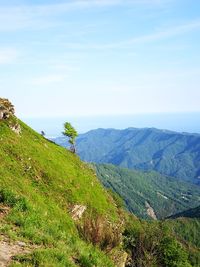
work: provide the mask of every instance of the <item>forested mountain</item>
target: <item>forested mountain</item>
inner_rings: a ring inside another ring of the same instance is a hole
[[[197,206],[200,202],[200,187],[192,184],[180,181],[168,176],[162,175],[154,171],[138,171],[122,168],[108,164],[94,164],[97,174],[97,175],[104,185],[106,187],[111,189],[120,195],[124,201],[127,209],[141,218],[149,219],[153,217],[153,219],[160,219],[171,215]]]
[[[106,129],[99,129],[80,135],[77,141],[78,152],[82,159],[89,162],[102,163],[109,163],[123,167],[132,169],[147,170],[154,170],[166,175],[172,176],[182,180],[189,181],[193,183],[200,184],[200,134],[195,134],[181,133],[151,128],[139,129],[129,128],[124,130]],[[62,139],[57,138],[56,142],[62,145],[67,143]]]
[[[0,240],[1,253],[0,258],[1,266],[21,266],[82,267],[112,267],[145,266],[164,267],[179,266],[183,267],[200,266],[199,240],[189,235],[187,231],[194,221],[187,223],[184,234],[180,229],[176,220],[158,221],[149,222],[141,220],[122,209],[120,198],[109,193],[99,182],[92,167],[79,159],[75,154],[53,143],[34,131],[14,116],[14,108],[8,100],[0,98],[0,182],[0,227],[1,231]],[[199,230],[195,225],[192,229]]]

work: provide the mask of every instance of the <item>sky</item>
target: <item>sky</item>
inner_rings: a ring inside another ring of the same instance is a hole
[[[71,1],[61,0],[8,0],[0,0],[0,97],[9,98],[15,106],[17,115],[21,118],[40,118],[45,117],[52,118],[68,116],[72,117],[91,116],[108,116],[128,114],[200,112],[200,1],[196,0],[78,0]]]

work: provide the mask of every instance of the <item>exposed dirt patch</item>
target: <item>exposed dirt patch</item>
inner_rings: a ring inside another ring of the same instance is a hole
[[[9,266],[10,262],[12,261],[12,257],[16,255],[30,253],[33,249],[32,247],[27,244],[23,242],[18,241],[14,242],[10,241],[9,238],[5,237],[4,235],[0,235],[0,267],[4,267]]]
[[[2,219],[6,216],[7,216],[10,210],[10,207],[0,204],[0,221]]]
[[[154,210],[147,201],[146,203],[145,201],[146,210],[147,208],[147,213],[149,216],[150,217],[155,220],[157,220],[157,217]]]

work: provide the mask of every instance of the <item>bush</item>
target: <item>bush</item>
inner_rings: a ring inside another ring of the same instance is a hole
[[[92,243],[92,244],[97,246],[102,250],[110,251],[113,248],[117,246],[121,243],[122,239],[121,231],[122,233],[121,225],[113,224],[109,222],[102,216],[98,215],[94,220],[94,218],[86,217],[81,224],[78,225],[78,229],[80,234],[82,238],[88,242]]]
[[[168,228],[161,223],[144,223],[142,228],[134,227],[126,229],[124,233],[124,240],[125,248],[128,252],[130,256],[130,260],[127,266],[136,267],[156,267],[160,266],[165,267],[192,267],[188,261],[188,254],[175,238],[176,237],[171,236]]]
[[[161,261],[165,267],[187,267],[191,266],[188,262],[188,255],[186,251],[182,248],[181,244],[180,244],[172,237],[166,237],[161,241],[160,248],[160,252],[162,256],[162,260]]]

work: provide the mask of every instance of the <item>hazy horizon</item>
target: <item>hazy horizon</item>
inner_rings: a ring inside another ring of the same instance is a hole
[[[196,133],[200,133],[200,111],[195,113],[179,113],[147,114],[124,115],[108,116],[86,116],[74,117],[70,116],[54,118],[21,118],[25,122],[38,132],[45,131],[47,136],[62,136],[63,124],[66,121],[70,121],[80,134],[88,131],[99,128],[110,128],[123,129],[131,127],[140,128],[155,128],[175,131],[180,132]]]

